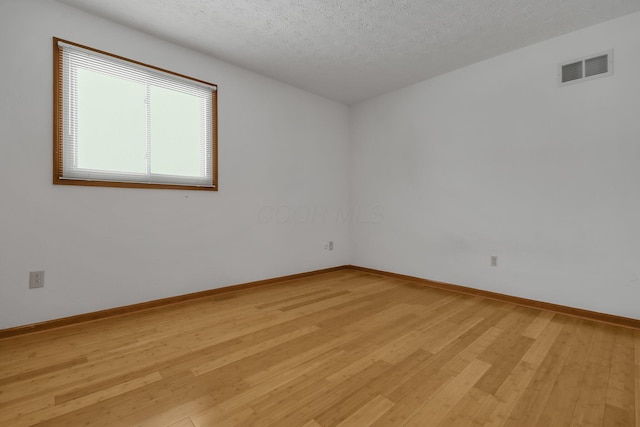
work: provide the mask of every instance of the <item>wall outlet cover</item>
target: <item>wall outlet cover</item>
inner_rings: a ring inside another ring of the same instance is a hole
[[[44,287],[44,271],[34,271],[29,273],[29,288],[31,289]]]

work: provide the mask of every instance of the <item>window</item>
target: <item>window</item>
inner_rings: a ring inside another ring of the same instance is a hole
[[[54,184],[180,189],[217,190],[217,86],[215,85],[70,42],[54,38]]]

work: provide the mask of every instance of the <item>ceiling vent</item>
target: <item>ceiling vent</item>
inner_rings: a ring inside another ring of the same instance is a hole
[[[609,76],[613,74],[613,50],[609,50],[598,54],[585,57],[576,60],[565,62],[559,65],[558,73],[559,83],[560,86],[591,80],[597,78]]]

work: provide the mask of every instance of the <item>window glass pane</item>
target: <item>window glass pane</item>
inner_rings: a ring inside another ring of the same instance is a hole
[[[201,98],[196,96],[152,85],[150,89],[151,97],[151,172],[155,174],[163,174],[196,177],[202,176],[201,163],[204,148],[201,152],[201,144],[205,142],[201,137],[202,126],[201,119]]]
[[[146,173],[146,107],[145,103],[146,89],[142,83],[108,75],[77,67],[77,108],[78,168],[133,173]]]

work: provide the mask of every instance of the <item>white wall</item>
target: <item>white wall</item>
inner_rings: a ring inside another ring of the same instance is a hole
[[[346,264],[349,257],[346,222],[338,219],[337,212],[347,207],[348,108],[214,59],[50,1],[28,0],[3,0],[0,6],[0,78],[0,329],[212,288]],[[219,130],[220,192],[124,189],[52,186],[52,36],[60,37],[219,84]],[[28,290],[28,271],[46,270],[44,289]],[[335,241],[334,252],[323,250],[327,240]]]
[[[351,110],[352,203],[382,212],[375,220],[358,221],[352,229],[352,264],[640,319],[640,14],[635,14],[521,49],[362,103]],[[615,76],[559,88],[557,82],[557,63],[614,48]],[[489,267],[491,254],[499,256],[497,269]]]

